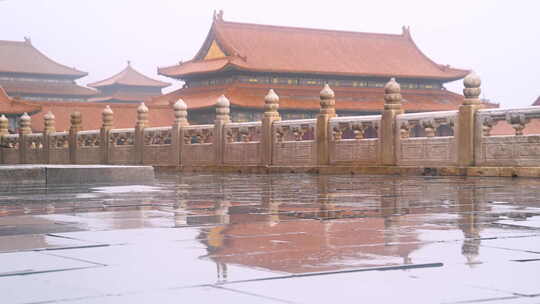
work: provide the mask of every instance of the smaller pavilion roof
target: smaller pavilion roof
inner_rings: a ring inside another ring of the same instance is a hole
[[[16,99],[10,98],[2,87],[0,87],[0,114],[22,114],[26,112],[31,115],[40,111],[41,107],[38,105],[32,104]]]
[[[120,72],[106,79],[96,82],[87,85],[91,87],[97,88],[116,85],[134,86],[145,87],[153,87],[162,88],[166,87],[170,85],[170,83],[159,81],[146,76],[134,69],[128,60],[127,67]]]
[[[66,66],[58,63],[49,58],[34,47],[29,38],[25,38],[25,41],[8,41],[0,40],[0,72],[9,73],[15,73],[34,74],[56,76],[61,76],[74,79],[86,76],[89,73],[72,68]]]

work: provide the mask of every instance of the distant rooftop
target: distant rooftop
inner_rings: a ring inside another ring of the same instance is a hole
[[[0,40],[0,73],[14,73],[33,74],[57,76],[61,76],[74,79],[86,76],[88,73],[63,65],[49,58],[33,46],[29,38],[25,38],[25,41],[10,41]]]

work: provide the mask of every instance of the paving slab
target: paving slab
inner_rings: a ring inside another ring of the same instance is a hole
[[[9,252],[9,253],[0,253],[0,276],[4,276],[27,275],[35,273],[58,271],[66,271],[72,269],[78,269],[96,266],[98,264],[86,262],[81,260],[65,258],[39,252]]]
[[[376,271],[357,273],[350,273],[276,280],[226,284],[227,288],[234,290],[268,296],[275,295],[283,295],[286,300],[296,303],[352,303],[356,302],[379,303],[397,303],[414,299],[414,303],[448,303],[460,301],[479,301],[489,299],[506,298],[513,295],[502,292],[492,290],[476,288],[464,285],[458,280],[433,281],[414,277],[409,271],[394,270],[392,271]],[[431,269],[425,271],[443,272],[439,269]]]

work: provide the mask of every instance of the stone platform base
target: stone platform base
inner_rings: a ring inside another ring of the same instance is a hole
[[[376,175],[392,175],[415,176],[467,176],[490,177],[540,177],[540,167],[453,167],[449,166],[433,167],[384,166],[299,166],[291,167],[269,166],[229,166],[155,166],[156,170],[161,171],[202,172],[231,173],[256,173],[260,174],[277,173],[302,173],[325,174],[353,174]]]
[[[152,166],[125,166],[103,165],[6,165],[0,167],[0,184],[92,184],[115,183],[149,183],[154,181],[154,170]]]

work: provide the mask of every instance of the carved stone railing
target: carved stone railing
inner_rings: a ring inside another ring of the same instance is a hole
[[[525,108],[505,109],[486,109],[478,110],[476,116],[476,134],[475,161],[477,166],[540,166],[540,134],[534,134],[524,135],[528,124],[534,119],[540,119],[540,107],[529,107]],[[504,121],[514,129],[514,135],[503,135],[495,136],[491,135],[492,128],[501,121]]]
[[[375,165],[379,163],[379,128],[381,119],[381,115],[374,115],[370,116],[348,117],[335,117],[330,119],[329,125],[331,133],[331,138],[329,146],[330,156],[330,164],[368,164]]]
[[[52,164],[70,164],[69,151],[69,132],[54,132],[49,135],[48,147],[49,151],[49,158],[48,162]]]
[[[145,128],[144,131],[143,164],[161,165],[166,165],[170,164],[171,156],[172,128],[173,127],[152,127],[150,128]]]
[[[315,137],[316,139],[316,119],[305,119],[303,120],[296,120],[276,121],[273,125],[273,164],[278,165],[300,166],[313,165],[317,162],[317,155]]]
[[[76,138],[77,148],[76,152],[77,154],[77,163],[84,164],[99,164],[101,160],[101,136],[99,130],[89,130],[85,131],[79,131],[77,134],[77,140]]]
[[[183,138],[181,151],[181,163],[185,165],[213,165],[215,162],[215,154],[213,142],[214,138],[214,125],[196,125],[192,126],[187,126],[182,128],[182,134]]]
[[[108,158],[110,163],[117,164],[133,164],[137,163],[136,157],[135,136],[135,128],[127,128],[125,129],[114,129],[110,131],[109,136],[109,145]]]
[[[2,156],[4,164],[18,164],[20,161],[20,155],[19,150],[20,142],[20,138],[18,134],[9,134],[11,135],[6,135],[2,137]]]
[[[457,130],[457,111],[442,111],[436,112],[405,114],[396,115],[396,137],[399,138],[399,143],[396,148],[396,157],[398,165],[414,165],[418,166],[431,165],[456,165],[457,163],[455,130]]]
[[[241,164],[250,165],[256,165],[260,164],[262,160],[261,151],[261,138],[262,128],[261,130],[262,122],[248,122],[246,123],[229,123],[224,126],[225,141],[224,152],[224,163],[235,165]]]

